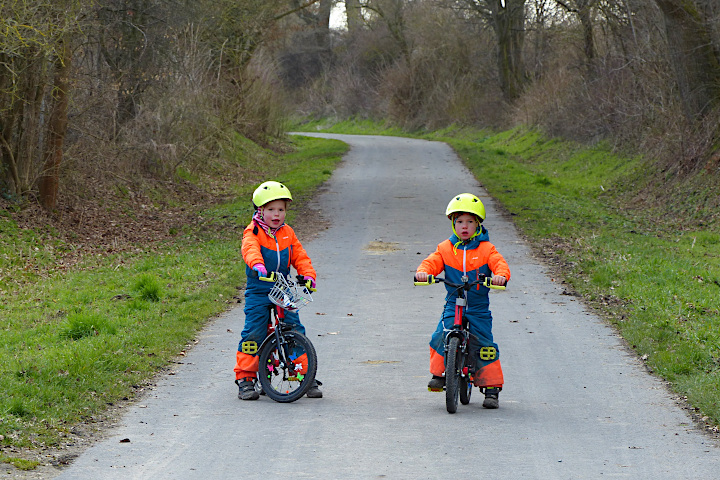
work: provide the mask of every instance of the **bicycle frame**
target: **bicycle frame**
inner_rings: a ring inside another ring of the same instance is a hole
[[[464,315],[464,311],[467,305],[467,291],[474,286],[485,282],[468,282],[468,276],[462,276],[463,285],[459,285],[453,284],[442,279],[437,280],[443,281],[447,284],[456,288],[457,293],[455,303],[455,312],[453,325],[451,329],[445,329],[446,333],[444,343],[445,358],[447,364],[448,350],[451,338],[456,337],[460,340],[460,351],[464,358],[468,351],[468,344],[471,336],[467,319]],[[461,371],[461,376],[469,381],[470,371],[470,367],[467,362],[463,363]]]
[[[279,345],[283,345],[281,331],[285,325],[283,321],[285,317],[285,313],[286,309],[277,304],[273,304],[269,318],[266,338],[263,341],[259,349],[260,350],[264,344],[270,341],[274,337],[277,341]],[[269,277],[259,277],[261,281],[275,282],[277,278],[276,272],[270,272]],[[282,353],[285,358],[281,359],[287,362],[287,353],[283,349]],[[284,329],[291,330],[290,325]],[[300,276],[297,280],[300,281]]]
[[[290,330],[292,327],[286,325],[283,321],[285,317],[285,309],[284,309],[278,305],[273,305],[270,310],[271,310],[268,321],[267,334],[259,348],[258,351],[262,350],[263,346],[275,339],[278,345],[283,347],[278,349],[278,352],[281,356],[280,361],[286,364],[289,364],[288,352],[286,351],[284,339],[282,335],[282,330]]]

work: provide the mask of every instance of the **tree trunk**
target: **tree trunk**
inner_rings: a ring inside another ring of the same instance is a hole
[[[592,14],[591,16],[592,10],[593,2],[589,1],[579,2],[578,9],[578,16],[582,26],[584,41],[584,50],[586,58],[589,64],[593,64],[595,56],[595,45],[593,29]]]
[[[332,9],[332,0],[321,0],[319,4],[318,21],[316,26],[317,30],[318,42],[321,48],[326,51],[325,55],[329,54],[330,48],[330,17]]]
[[[60,167],[63,156],[63,147],[68,121],[67,114],[68,110],[70,58],[70,50],[66,41],[61,41],[58,51],[59,55],[56,61],[56,69],[53,90],[54,104],[50,115],[45,162],[39,185],[39,195],[41,205],[48,210],[55,209],[57,201]]]
[[[677,81],[681,99],[686,116],[692,121],[701,118],[720,102],[720,63],[713,46],[707,19],[703,18],[694,0],[655,0],[664,17],[668,44],[669,56]]]
[[[351,32],[357,31],[358,29],[362,28],[363,20],[361,11],[360,0],[345,0],[345,4],[347,23],[348,31]]]
[[[524,88],[527,78],[523,57],[523,47],[525,36],[525,0],[486,0],[493,16],[493,26],[498,42],[498,55],[497,59],[500,79],[500,85],[506,100],[511,102],[520,97]]]

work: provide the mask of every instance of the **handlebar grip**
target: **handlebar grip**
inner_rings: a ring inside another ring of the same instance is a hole
[[[431,285],[432,284],[437,283],[435,276],[431,275],[428,275],[427,281],[423,282],[414,281],[414,285],[421,286]]]
[[[258,275],[259,280],[267,282],[275,282],[277,278],[276,276],[276,272],[275,271],[271,271],[267,277],[265,277]]]
[[[316,292],[317,288],[312,287],[312,282],[309,280],[305,280],[304,276],[300,274],[296,275],[297,285],[301,285],[311,292]]]
[[[492,282],[492,278],[490,277],[485,277],[485,280],[483,284],[486,287],[491,289],[504,290],[506,289],[506,286],[493,285]]]

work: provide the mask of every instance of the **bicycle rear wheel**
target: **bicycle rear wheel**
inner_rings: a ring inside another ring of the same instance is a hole
[[[459,382],[459,396],[461,404],[465,405],[469,404],[472,391],[473,384],[469,380],[469,375],[461,375]]]
[[[276,336],[263,345],[258,355],[259,365],[258,378],[264,393],[274,401],[284,403],[292,402],[303,396],[314,382],[317,368],[317,356],[313,345],[306,336],[298,332],[283,332],[280,336],[280,345]]]
[[[445,372],[446,382],[446,408],[449,413],[455,413],[457,409],[460,387],[461,370],[463,363],[463,355],[460,349],[460,339],[456,337],[452,337],[449,342],[446,354],[446,368]]]

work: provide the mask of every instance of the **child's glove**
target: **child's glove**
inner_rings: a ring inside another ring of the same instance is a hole
[[[310,282],[310,288],[312,289],[316,289],[316,283],[315,279],[309,276],[305,276],[303,277],[307,286],[307,282]]]
[[[267,277],[267,272],[266,268],[263,264],[259,263],[252,267],[252,270],[256,271],[260,277]]]

